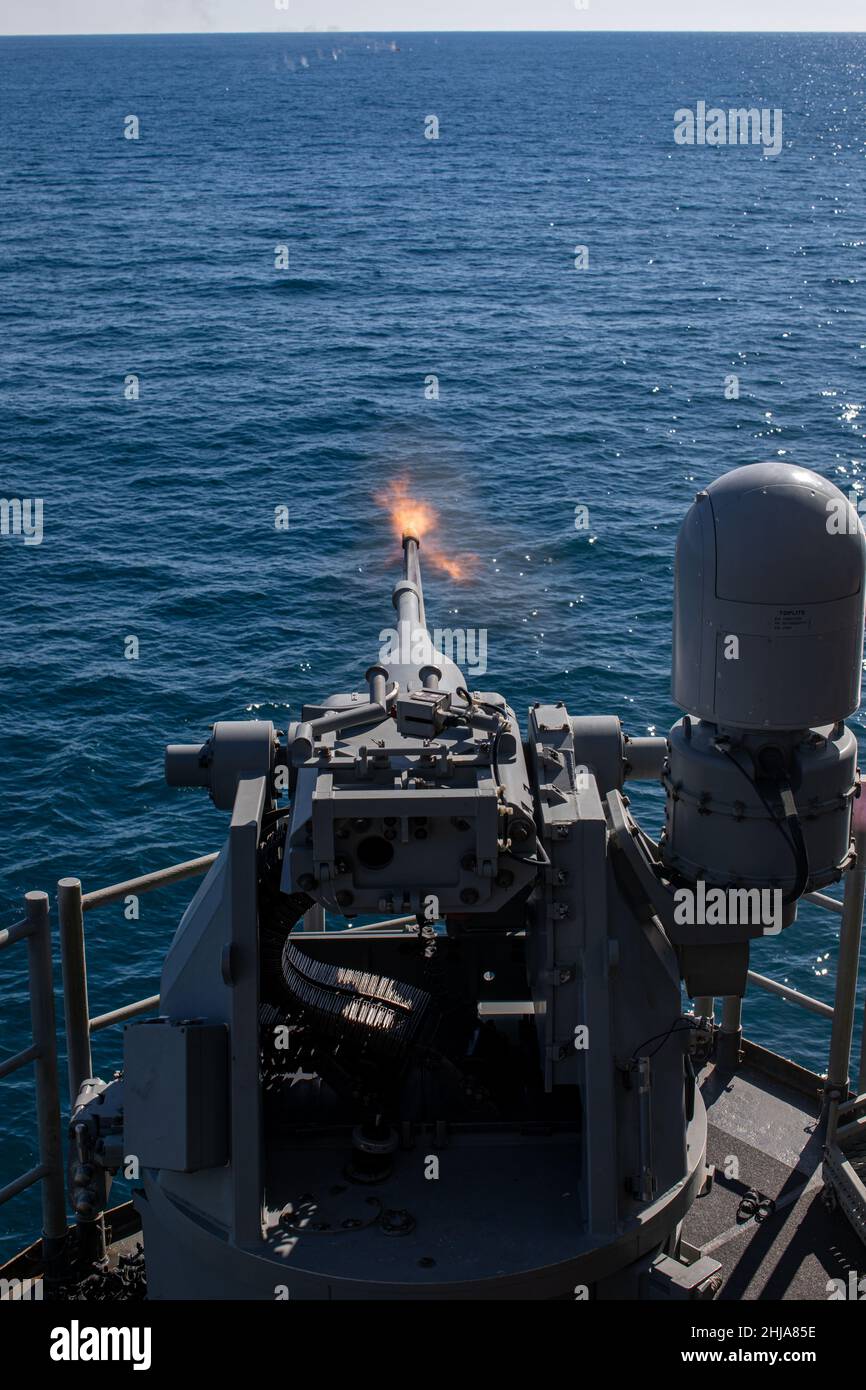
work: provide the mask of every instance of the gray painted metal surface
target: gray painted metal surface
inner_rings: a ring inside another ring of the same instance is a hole
[[[856,742],[842,722],[859,690],[864,588],[863,532],[825,526],[838,490],[805,471],[763,465],[733,471],[697,497],[678,544],[673,692],[687,714],[667,738],[629,738],[614,716],[577,716],[558,701],[530,709],[526,736],[500,693],[473,691],[427,632],[418,539],[407,534],[393,601],[402,642],[367,668],[357,688],[305,706],[284,740],[268,722],[218,723],[205,743],[167,749],[168,782],[205,789],[232,818],[221,853],[84,896],[76,879],[61,883],[61,921],[71,1089],[89,1068],[89,1033],[159,1002],[160,1020],[128,1024],[124,1082],[87,1082],[75,1111],[81,1156],[109,1173],[132,1143],[145,1168],[139,1197],[152,1297],[360,1297],[566,1297],[581,1280],[602,1296],[695,1297],[713,1291],[713,1270],[680,1247],[680,1222],[703,1184],[707,1123],[696,1076],[709,1059],[733,1073],[741,1058],[740,1000],[748,979],[808,1008],[817,1004],[748,970],[750,945],[767,932],[765,921],[682,917],[682,896],[777,891],[785,900],[773,932],[792,922],[798,898],[847,874],[827,1100],[831,1132],[847,1090],[864,880],[862,835],[851,841]],[[82,915],[92,906],[207,870],[166,955],[159,997],[89,1019]],[[660,782],[667,798],[667,830],[657,846],[635,821],[623,791],[635,777]],[[786,525],[742,567],[731,558],[743,536],[763,532],[775,506]],[[790,691],[790,671],[804,653],[820,654],[828,679]],[[391,930],[354,918],[389,913]],[[681,981],[693,995],[694,1011],[682,1014]]]

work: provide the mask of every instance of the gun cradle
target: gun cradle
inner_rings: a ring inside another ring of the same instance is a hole
[[[475,698],[501,711],[502,728],[488,733],[460,723],[425,738],[403,733],[391,717],[365,730],[325,734],[318,755],[298,769],[282,884],[283,893],[308,892],[326,907],[350,917],[357,913],[423,913],[426,898],[436,898],[434,919],[447,912],[495,911],[533,880],[536,833],[527,771],[516,718],[499,695],[485,694]],[[304,707],[303,720],[315,719],[320,708]]]

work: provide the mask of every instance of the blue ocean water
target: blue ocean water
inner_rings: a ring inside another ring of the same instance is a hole
[[[357,686],[387,624],[400,553],[374,496],[402,477],[439,509],[439,542],[480,557],[471,583],[425,574],[430,622],[488,630],[488,683],[522,709],[533,699],[564,699],[573,713],[617,713],[631,733],[663,732],[677,716],[669,695],[672,558],[677,527],[696,489],[730,467],[772,457],[807,466],[863,490],[866,36],[520,34],[322,35],[0,39],[2,495],[45,500],[42,544],[1,539],[0,662],[5,720],[0,897],[4,925],[19,917],[21,893],[75,873],[88,889],[217,848],[226,820],[202,798],[164,788],[163,744],[202,738],[214,719],[261,716],[284,728],[303,700]],[[87,918],[92,1012],[155,992],[163,953],[191,888],[143,898],[138,922],[112,906]],[[753,148],[683,148],[673,142],[673,111],[696,103],[783,108],[784,148],[777,158]],[[807,906],[793,929],[756,947],[754,966],[830,1002],[838,932],[834,919]],[[818,1070],[826,1065],[827,1024],[760,995],[745,1002],[750,1035]],[[23,1073],[0,1085],[0,1186],[35,1161],[29,1085]],[[3,1056],[27,1043],[29,1022],[22,950],[1,957]],[[33,1191],[0,1211],[6,1249],[38,1233],[38,1198]],[[94,1059],[103,1076],[120,1062],[120,1037],[99,1034]],[[632,801],[651,829],[661,824],[658,794],[641,787]],[[574,529],[577,505],[589,507],[589,530]],[[740,377],[739,399],[724,398],[729,373]],[[439,140],[424,138],[427,116],[439,117]],[[123,138],[129,115],[139,117],[139,139]],[[575,247],[588,247],[588,269],[574,269]],[[273,525],[278,506],[291,512],[287,531]],[[439,399],[425,398],[428,376],[439,377]],[[288,269],[275,269],[276,247],[288,247]],[[125,659],[128,637],[138,637],[138,660]]]

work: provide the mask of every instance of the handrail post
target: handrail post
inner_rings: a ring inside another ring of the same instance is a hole
[[[59,880],[57,893],[64,1002],[64,1015],[67,1055],[70,1115],[74,1109],[82,1083],[93,1075],[92,1064],[81,883],[77,878],[70,877]]]
[[[734,994],[722,998],[722,1014],[716,1054],[719,1065],[725,1070],[734,1071],[739,1068],[742,1042],[742,999]]]
[[[32,891],[25,894],[26,914],[30,927],[27,940],[31,1019],[34,1044],[39,1050],[34,1064],[40,1164],[44,1171],[42,1180],[43,1254],[46,1259],[54,1257],[62,1246],[67,1235],[57,1057],[57,1045],[48,896],[45,892]]]
[[[840,1103],[846,1099],[850,1080],[849,1071],[855,1009],[864,901],[866,894],[866,797],[857,797],[853,805],[853,817],[855,861],[846,878],[837,967],[833,1021],[825,1091],[827,1122],[826,1142],[831,1144],[835,1135]]]
[[[75,1107],[83,1083],[93,1076],[85,942],[81,881],[70,876],[58,881],[58,907],[64,999],[64,1012],[71,1121],[75,1121]],[[76,1226],[79,1257],[98,1262],[104,1255],[106,1238],[104,1219],[101,1212],[79,1211],[76,1206]],[[78,1143],[78,1132],[76,1128],[74,1142]]]

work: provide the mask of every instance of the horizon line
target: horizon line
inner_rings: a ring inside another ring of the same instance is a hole
[[[20,33],[0,32],[0,38],[51,39],[65,37],[97,37],[150,38],[155,37],[264,36],[285,37],[289,36],[340,35],[351,37],[378,35],[408,36],[426,34],[446,35],[479,34],[659,34],[703,34],[731,36],[762,34],[778,36],[815,35],[838,35],[860,36],[866,34],[866,29],[751,29],[675,28],[671,29],[641,28],[579,28],[563,27],[455,29],[343,29],[338,27],[322,28],[308,27],[301,29],[225,29],[130,31],[69,31],[53,33]]]

